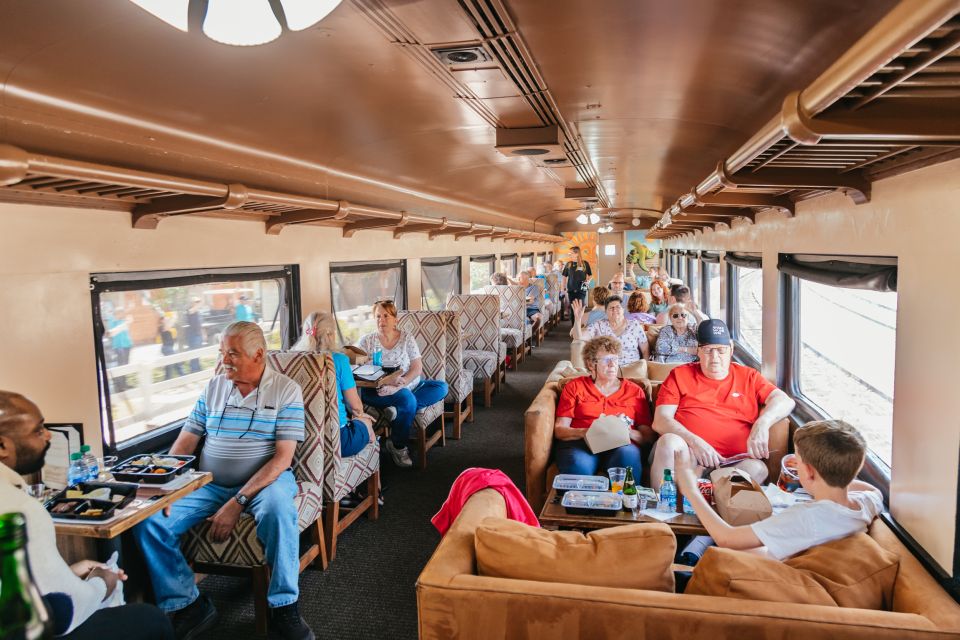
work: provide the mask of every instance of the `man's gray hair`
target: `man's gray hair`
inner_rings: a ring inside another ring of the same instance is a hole
[[[254,322],[244,321],[235,321],[227,326],[222,334],[223,338],[232,337],[240,337],[243,349],[248,356],[254,357],[258,349],[267,350],[266,339],[260,326]]]

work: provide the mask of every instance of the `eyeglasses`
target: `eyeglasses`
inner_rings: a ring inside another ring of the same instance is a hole
[[[259,385],[256,389],[255,408],[252,409],[248,407],[228,404],[226,405],[218,418],[215,435],[218,435],[221,427],[223,418],[228,409],[251,412],[247,427],[244,431],[237,439],[241,439],[250,433],[252,428],[252,424],[257,413],[259,401]]]
[[[619,356],[609,355],[598,358],[597,362],[601,365],[606,365],[615,364],[619,362]]]
[[[682,313],[677,314],[677,313],[671,315],[671,316],[673,319],[684,318],[686,317],[686,314]]]
[[[726,356],[729,352],[729,347],[719,347],[709,348],[704,346],[700,346],[699,349],[708,357],[722,356]]]

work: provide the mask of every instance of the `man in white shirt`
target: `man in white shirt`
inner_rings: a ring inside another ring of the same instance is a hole
[[[719,547],[741,550],[764,550],[768,556],[783,560],[815,546],[865,531],[883,509],[883,498],[879,491],[870,484],[855,479],[864,462],[866,445],[862,435],[851,425],[839,420],[809,422],[795,432],[794,440],[801,486],[815,498],[813,502],[796,505],[751,525],[732,526],[723,521],[700,494],[689,453],[686,449],[676,451],[675,462],[678,482],[683,493],[689,500],[701,522]]]
[[[69,597],[72,607],[72,617],[65,637],[74,640],[115,636],[118,628],[124,630],[123,638],[168,640],[174,637],[170,622],[162,612],[152,605],[140,604],[101,609],[102,603],[126,577],[122,572],[116,573],[102,564],[88,559],[68,566],[57,551],[53,521],[40,502],[25,493],[22,475],[34,473],[42,469],[50,438],[38,407],[20,394],[0,390],[0,512],[21,512],[27,522],[27,552],[33,577],[42,594],[62,593]]]

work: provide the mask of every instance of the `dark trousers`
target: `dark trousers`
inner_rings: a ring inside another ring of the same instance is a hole
[[[581,290],[575,291],[568,290],[567,293],[569,303],[571,306],[571,325],[574,321],[574,315],[572,309],[572,304],[574,300],[579,300],[580,302],[585,304],[586,292]]]
[[[98,610],[71,633],[60,637],[64,640],[103,640],[107,638],[122,638],[126,640],[174,640],[173,626],[165,613],[155,606],[148,604],[138,603]]]

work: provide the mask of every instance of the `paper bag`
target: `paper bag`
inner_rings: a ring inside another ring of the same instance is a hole
[[[592,453],[596,454],[626,445],[630,443],[628,428],[622,418],[618,416],[602,415],[593,422],[586,435],[585,440]]]
[[[343,353],[347,356],[351,364],[362,365],[368,363],[370,359],[369,355],[363,350],[357,347],[348,345],[343,348]]]
[[[713,486],[714,497],[717,513],[729,524],[734,526],[747,525],[764,519],[772,515],[772,506],[759,484],[751,478],[749,474],[739,468],[718,468],[709,475]]]

